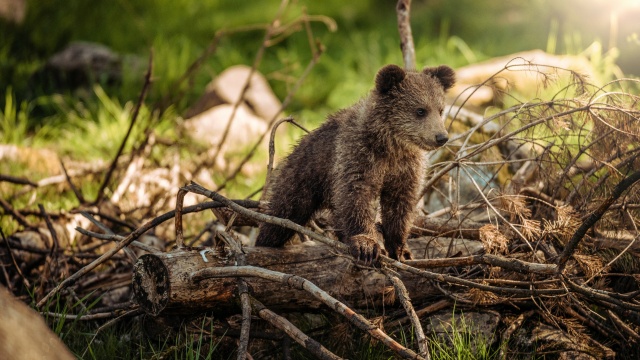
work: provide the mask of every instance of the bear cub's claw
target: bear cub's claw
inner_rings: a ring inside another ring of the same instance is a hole
[[[407,245],[405,244],[398,246],[399,247],[388,246],[389,250],[389,256],[393,259],[402,261],[403,260],[412,260],[413,258],[412,254]]]
[[[347,243],[351,254],[355,259],[360,261],[367,265],[370,265],[377,262],[379,255],[386,253],[380,246],[376,239],[368,235],[360,234],[351,237]]]

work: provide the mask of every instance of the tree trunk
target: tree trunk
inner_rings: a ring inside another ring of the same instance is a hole
[[[199,250],[189,249],[160,254],[147,254],[140,257],[134,268],[133,281],[134,299],[145,312],[154,315],[195,314],[210,310],[230,311],[239,309],[236,288],[236,280],[232,278],[212,278],[197,282],[191,280],[191,273],[210,267],[235,266],[235,259],[219,253],[206,252],[206,263]],[[258,247],[244,247],[246,264],[303,277],[355,309],[394,302],[387,291],[391,285],[381,273],[374,269],[356,265],[350,256],[338,253],[330,247],[310,242],[306,245],[290,246],[283,249]],[[279,310],[313,310],[321,307],[321,303],[302,291],[286,287],[281,284],[258,278],[245,278],[253,295],[267,306]],[[409,245],[416,259],[444,257],[450,254],[465,256],[482,251],[482,244],[476,241],[425,237],[409,240]],[[426,279],[407,273],[399,273],[413,301],[419,301],[437,292]]]

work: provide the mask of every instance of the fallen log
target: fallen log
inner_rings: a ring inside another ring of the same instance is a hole
[[[210,310],[227,312],[240,309],[235,278],[210,278],[195,282],[191,275],[206,268],[237,266],[236,259],[214,250],[185,249],[167,253],[147,254],[140,257],[134,268],[133,281],[134,300],[146,312],[152,315],[182,315],[195,314]],[[377,306],[394,301],[389,292],[391,285],[383,274],[376,269],[355,264],[351,257],[340,253],[328,246],[311,243],[307,245],[292,246],[281,249],[254,247],[244,247],[245,264],[266,269],[299,276],[310,281],[353,308]],[[281,311],[319,309],[323,304],[301,290],[285,287],[281,284],[256,277],[245,278],[251,293],[267,307]],[[478,253],[483,250],[482,244],[476,241],[425,237],[409,240],[409,245],[416,259],[442,257],[453,253],[464,256]],[[403,271],[399,273],[413,301],[419,301],[440,292],[423,277]]]

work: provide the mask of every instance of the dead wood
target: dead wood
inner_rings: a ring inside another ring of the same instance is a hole
[[[168,253],[148,254],[140,257],[134,269],[133,285],[135,301],[150,314],[170,313],[193,314],[209,309],[223,311],[238,310],[236,283],[225,279],[207,279],[197,284],[191,278],[191,274],[204,270],[238,265],[233,257],[208,250],[185,249]],[[329,246],[316,244],[301,246],[292,246],[282,249],[248,247],[243,249],[246,263],[253,266],[303,277],[356,308],[383,304],[385,287],[390,285],[376,268],[357,266],[349,255],[337,252]],[[258,278],[247,278],[247,282],[253,296],[261,299],[267,307],[280,310],[311,310],[320,308],[322,303],[307,296],[299,290],[284,288],[279,284]],[[420,275],[401,272],[401,278],[413,300],[423,300],[437,293]],[[433,246],[432,239],[428,238],[409,239],[410,247],[414,255],[424,254],[426,248]]]
[[[412,33],[410,22],[410,14],[411,0],[399,0],[397,3],[396,8],[398,27],[401,43],[401,50],[403,55],[404,67],[407,69],[416,69],[416,65],[415,48]]]
[[[615,201],[629,188],[633,186],[636,182],[640,180],[640,171],[636,171],[622,180],[616,185],[611,194],[582,224],[574,234],[557,261],[558,267],[558,272],[562,272],[566,265],[566,263],[569,258],[574,252],[579,243],[585,235],[588,229],[592,227],[597,221],[601,219],[604,214]]]
[[[341,358],[332,353],[319,343],[308,336],[301,331],[293,324],[283,317],[278,315],[264,306],[264,305],[255,299],[251,299],[252,305],[254,310],[260,317],[288,335],[288,336],[310,352],[319,359],[328,360],[338,360],[343,358]]]

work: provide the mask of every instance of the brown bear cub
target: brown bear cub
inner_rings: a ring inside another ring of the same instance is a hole
[[[305,225],[319,209],[327,208],[331,210],[334,230],[341,241],[348,245],[353,257],[370,264],[383,252],[377,240],[380,235],[376,225],[376,211],[380,204],[382,222],[381,229],[385,250],[393,259],[411,259],[411,254],[406,244],[425,171],[425,153],[443,145],[449,140],[442,118],[446,91],[454,85],[456,73],[448,66],[430,67],[420,71],[406,71],[395,65],[387,65],[378,72],[371,94],[354,105],[331,115],[323,125],[302,139],[294,150],[279,167],[278,175],[270,182],[268,214]],[[280,247],[294,235],[294,231],[263,222],[255,246]]]

